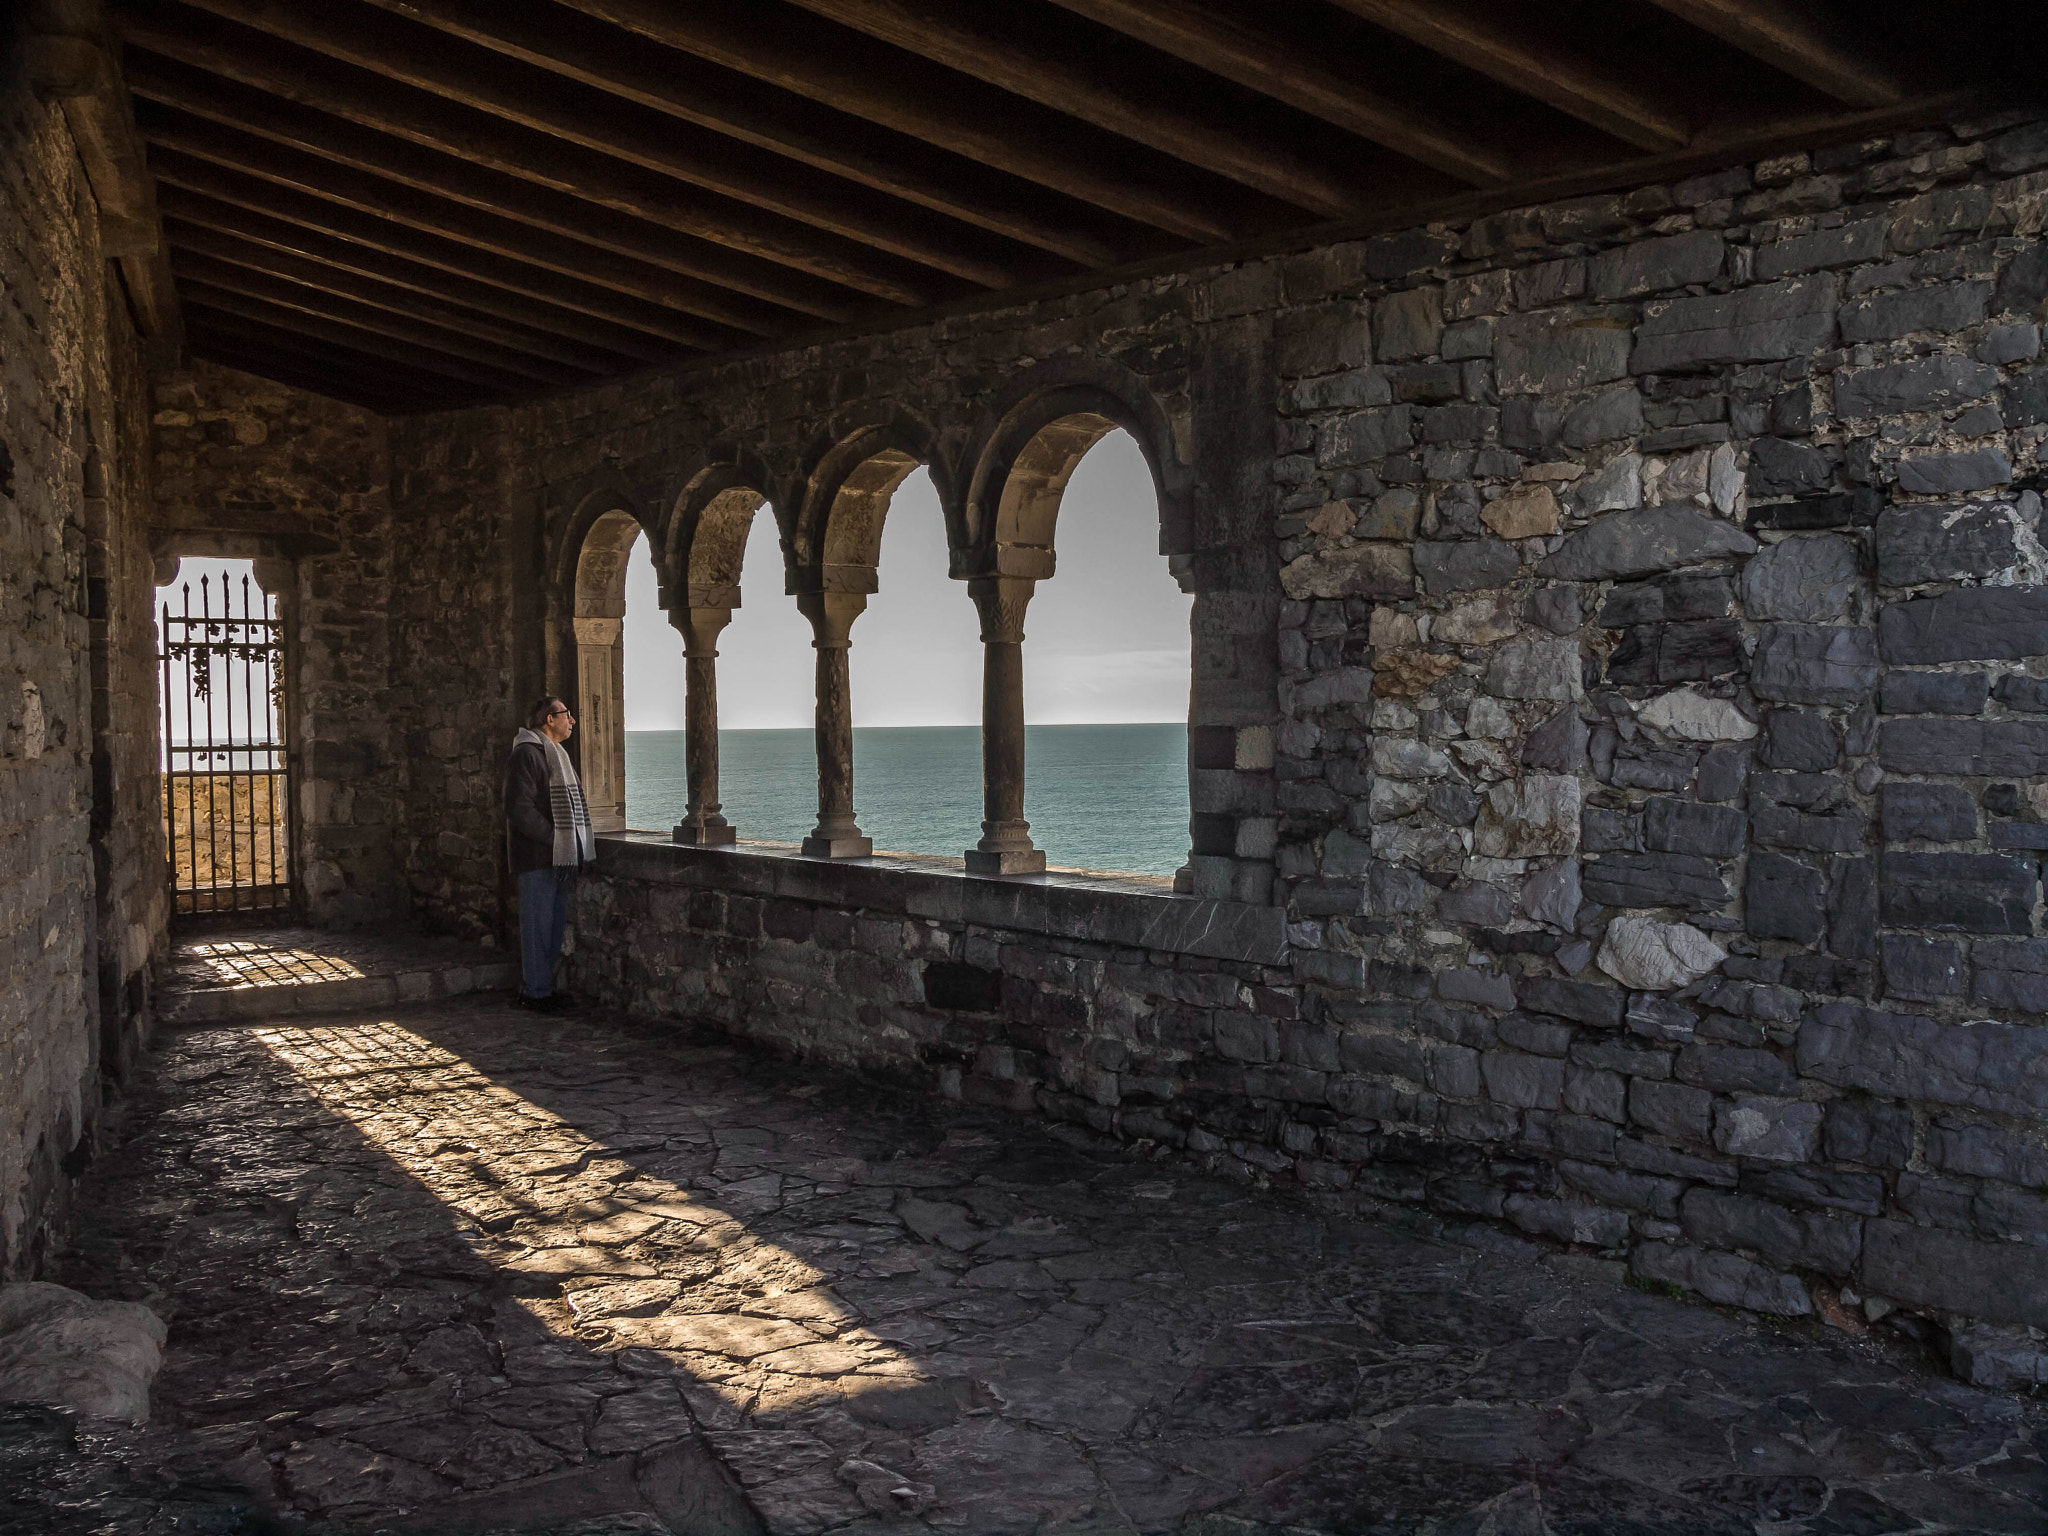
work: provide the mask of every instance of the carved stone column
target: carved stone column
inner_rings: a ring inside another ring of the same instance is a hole
[[[625,829],[623,737],[623,664],[620,618],[577,618],[573,620],[577,645],[578,719],[580,774],[593,831],[612,832]]]
[[[831,858],[865,857],[873,852],[873,843],[857,826],[853,802],[853,767],[849,656],[851,623],[865,610],[866,593],[833,591],[798,594],[798,606],[813,627],[817,653],[815,734],[819,790],[819,820],[813,832],[802,841],[801,850],[807,856]]]
[[[965,867],[970,874],[1005,875],[1041,872],[1047,867],[1044,853],[1033,845],[1024,816],[1025,735],[1022,654],[1024,612],[1036,586],[1032,579],[998,576],[971,578],[968,589],[980,615],[984,657],[983,753],[985,815],[982,839],[965,854]]]
[[[680,845],[713,846],[736,842],[736,831],[721,814],[719,782],[719,733],[716,670],[716,640],[732,616],[730,607],[692,607],[671,614],[671,621],[684,638],[686,690],[685,709],[686,759],[689,804],[684,821],[673,828],[672,839]]]

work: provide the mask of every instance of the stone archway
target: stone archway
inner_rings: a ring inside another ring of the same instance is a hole
[[[578,552],[573,588],[573,626],[576,656],[573,677],[578,727],[576,739],[580,773],[594,829],[602,833],[625,830],[624,651],[622,636],[627,558],[643,527],[632,513],[617,508],[599,516],[585,534]]]

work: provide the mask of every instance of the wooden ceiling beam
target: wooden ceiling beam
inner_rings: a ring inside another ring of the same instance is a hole
[[[543,0],[368,0],[381,8],[522,62],[927,209],[1089,267],[1112,266],[1147,247],[1133,241],[1138,225],[1107,232],[1100,215],[1082,205],[1054,206],[1042,188],[936,152],[927,145],[784,91],[767,101],[750,80],[673,49],[635,50],[614,28]]]
[[[791,0],[803,8],[904,51],[1233,180],[1292,205],[1334,219],[1358,213],[1368,200],[1365,187],[1261,135],[1244,124],[1230,125],[1180,109],[1161,94],[1138,94],[1086,68],[1005,36],[993,26],[978,25],[956,6],[908,3],[904,0]]]
[[[119,25],[129,44],[270,97],[291,116],[304,117],[306,109],[424,149],[472,171],[526,184],[534,198],[552,197],[577,209],[572,220],[593,224],[607,215],[642,226],[648,244],[673,247],[678,234],[721,253],[725,272],[716,281],[776,302],[796,277],[840,291],[839,308],[857,307],[863,298],[915,308],[934,299],[929,272],[848,241],[712,194],[690,193],[677,182],[321,55],[194,11],[152,8],[123,10]]]
[[[1294,107],[1335,126],[1472,185],[1486,185],[1505,180],[1512,174],[1511,157],[1465,133],[1422,103],[1395,101],[1324,66],[1315,56],[1182,0],[1054,0],[1055,4],[1191,64]]]
[[[1173,163],[1150,167],[1112,135],[1088,143],[1070,120],[1027,101],[993,100],[966,104],[950,99],[939,81],[918,78],[924,71],[892,50],[799,13],[777,14],[772,26],[761,26],[758,0],[696,0],[684,7],[667,0],[560,0],[579,11],[656,42],[1152,227],[1196,243],[1220,243],[1248,231],[1245,221]]]
[[[166,237],[173,251],[238,267],[462,335],[466,334],[503,351],[546,360],[596,377],[619,372],[622,358],[554,335],[502,323],[484,312],[438,301],[412,288],[396,286],[229,235],[167,218]]]
[[[596,370],[568,367],[482,341],[453,327],[427,322],[288,279],[195,252],[173,248],[170,266],[182,286],[197,284],[220,293],[230,293],[331,322],[336,322],[395,341],[545,385],[570,382],[590,376]]]
[[[191,318],[190,355],[277,383],[386,414],[445,408],[462,402],[469,394],[453,394],[447,386],[431,391],[418,387],[418,381],[395,372],[386,361],[329,347],[314,355],[303,350],[303,338],[285,338],[270,329],[221,312],[195,309]]]
[[[1507,7],[1475,4],[1470,0],[1334,0],[1337,5],[1363,19],[1645,151],[1661,153],[1685,146],[1692,133],[1683,114],[1583,55],[1532,28],[1517,26]]]
[[[508,171],[515,163],[543,183],[661,223],[677,195],[669,180],[698,188],[734,205],[692,218],[689,232],[895,300],[898,279],[865,268],[832,243],[806,238],[803,225],[985,288],[1015,287],[1022,279],[1011,243],[890,197],[877,197],[792,164],[788,157],[627,101],[579,81],[370,7],[288,0],[183,0],[189,6],[446,101],[562,142],[536,144],[514,134],[491,162]],[[424,114],[411,102],[405,120],[426,130],[419,142],[474,143],[480,130],[461,113]],[[653,173],[657,180],[623,174],[610,160]],[[564,154],[564,143],[591,153]]]
[[[1877,108],[1903,100],[1906,90],[1892,70],[1837,37],[1810,11],[1776,0],[1652,0],[1664,10],[1831,97],[1855,106]]]
[[[502,396],[532,391],[535,380],[525,372],[505,370],[479,364],[303,308],[282,305],[181,274],[179,287],[189,302],[272,326],[276,330],[358,350],[430,375]]]
[[[550,268],[436,234],[182,153],[160,144],[152,159],[161,197],[178,192],[177,206],[188,221],[260,237],[262,229],[275,224],[292,232],[288,239],[329,239],[342,247],[410,261],[426,269],[491,284],[506,292],[560,306],[566,311],[690,350],[715,351],[757,332],[730,330],[696,320],[676,308],[619,289],[571,279]],[[657,286],[668,274],[652,273]]]
[[[758,334],[781,334],[801,315],[831,321],[850,321],[868,312],[858,296],[809,276],[750,260],[713,244],[677,238],[661,229],[320,113],[296,111],[281,102],[188,72],[173,75],[149,59],[131,59],[130,80],[136,94],[179,110],[174,118],[153,118],[145,132],[155,141],[173,133],[193,151],[325,197],[338,187],[375,205],[370,210],[615,287],[604,252],[630,259],[623,291],[636,291],[636,268],[662,269],[688,281],[674,285],[678,309]],[[520,226],[535,233],[513,235],[505,226]],[[545,251],[560,259],[539,260],[529,253]]]
[[[536,333],[563,338],[620,358],[646,363],[674,361],[676,347],[643,330],[607,323],[590,315],[457,274],[460,270],[425,265],[166,184],[159,188],[159,206],[178,243],[220,255],[222,250],[196,237],[277,253],[280,259],[302,261],[477,312]],[[528,281],[544,283],[543,275],[535,271]]]
[[[222,254],[210,244],[198,244],[197,237],[275,253],[282,260],[302,260],[368,281],[487,315],[541,336],[556,336],[599,354],[641,362],[673,362],[677,347],[641,330],[628,330],[588,315],[471,279],[465,274],[421,264],[238,207],[167,184],[157,192],[167,226],[176,222],[176,240],[189,248]]]

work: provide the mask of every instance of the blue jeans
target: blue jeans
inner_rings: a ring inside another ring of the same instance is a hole
[[[576,871],[569,865],[522,872],[518,877],[523,994],[534,999],[552,995],[554,970],[560,956],[570,899]]]

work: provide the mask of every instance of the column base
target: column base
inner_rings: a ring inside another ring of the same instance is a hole
[[[840,836],[824,837],[810,836],[802,841],[800,851],[806,857],[836,859],[869,857],[873,852],[873,840],[864,836]]]
[[[675,844],[693,846],[717,846],[734,844],[737,839],[736,829],[729,824],[699,825],[686,823],[677,825],[672,830],[672,840]]]
[[[964,857],[966,873],[981,875],[1011,875],[1041,873],[1047,869],[1045,852],[1037,849],[992,852],[977,848],[966,850]]]

